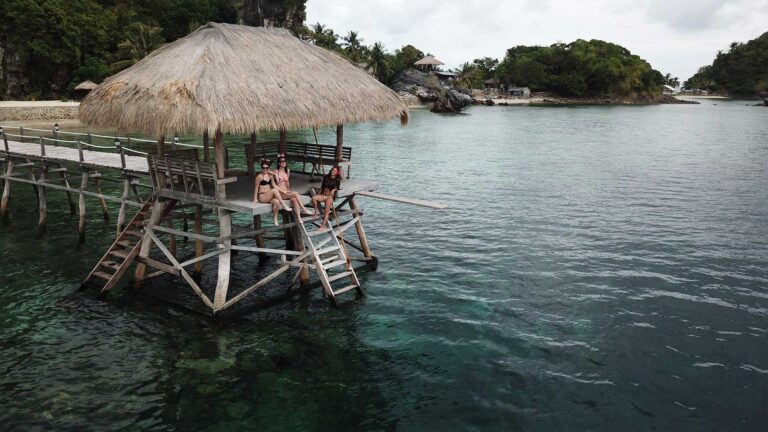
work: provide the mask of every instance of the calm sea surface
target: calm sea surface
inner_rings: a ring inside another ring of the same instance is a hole
[[[674,431],[759,431],[768,425],[768,111],[741,102],[708,101],[696,106],[545,108],[473,108],[460,115],[441,116],[417,110],[408,128],[395,123],[348,126],[345,136],[354,149],[354,175],[380,179],[383,192],[449,203],[450,210],[437,211],[372,200],[365,203],[368,235],[381,262],[378,271],[363,275],[368,297],[333,310],[318,292],[227,323],[214,323],[118,290],[103,300],[74,290],[112,240],[114,225],[105,223],[91,200],[87,247],[77,247],[77,216],[70,216],[62,193],[50,192],[48,235],[35,240],[35,194],[30,186],[15,184],[10,225],[0,228],[0,430],[410,431]]]

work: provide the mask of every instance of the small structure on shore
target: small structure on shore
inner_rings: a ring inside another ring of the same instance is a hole
[[[452,72],[438,71],[433,71],[432,73],[438,80],[442,85],[448,87],[452,85],[456,78],[456,74]]]
[[[75,99],[82,99],[86,96],[93,90],[98,87],[98,85],[89,80],[79,83],[74,89],[75,93]]]
[[[396,93],[336,54],[297,39],[288,30],[209,23],[187,36],[158,49],[133,66],[105,80],[80,105],[80,118],[86,125],[140,132],[155,138],[155,150],[145,156],[129,156],[131,138],[114,138],[114,147],[92,145],[93,134],[69,133],[77,139],[60,140],[61,132],[56,125],[52,139],[48,135],[28,136],[30,129],[19,128],[18,135],[1,131],[5,144],[0,156],[8,159],[0,216],[6,216],[10,181],[34,183],[39,191],[41,226],[45,226],[45,188],[80,194],[81,236],[85,225],[85,195],[121,202],[117,238],[86,279],[82,287],[95,286],[104,293],[113,288],[135,262],[134,287],[150,295],[157,290],[142,290],[154,278],[189,286],[193,300],[214,316],[231,309],[253,293],[277,282],[290,291],[296,282],[309,287],[311,270],[315,272],[326,296],[335,304],[337,295],[352,291],[363,294],[352,261],[375,268],[378,261],[371,251],[362,223],[363,213],[356,201],[357,195],[441,208],[427,202],[378,194],[375,180],[350,179],[351,148],[344,146],[344,123],[399,119],[404,125],[409,119],[408,108]],[[262,215],[272,213],[272,205],[254,202],[254,161],[264,157],[273,159],[281,152],[294,164],[291,185],[306,203],[314,175],[328,166],[343,166],[347,171],[327,226],[320,226],[320,217],[301,217],[297,211],[282,210],[282,223],[262,225]],[[288,141],[287,130],[329,127],[335,128],[336,146]],[[227,165],[225,134],[250,135],[250,142],[242,146],[246,167],[231,170]],[[97,185],[104,169],[122,172],[124,187],[121,199],[103,195]],[[81,188],[53,184],[50,173],[66,174],[68,163],[82,170]],[[258,255],[260,265],[240,269],[257,280],[248,282],[231,276],[246,254]],[[138,179],[151,179],[152,195],[144,201],[133,200],[130,195]],[[182,134],[203,134],[202,160],[196,147],[165,138]],[[258,134],[273,131],[279,134],[279,140],[258,140]],[[32,180],[14,174],[14,167],[32,170]],[[128,205],[140,208],[131,218],[125,213]],[[98,193],[86,190],[95,177]],[[215,160],[210,153],[209,137],[213,137]],[[280,260],[261,263],[270,254]]]
[[[526,98],[530,98],[531,94],[530,88],[526,87],[510,87],[508,90],[508,95],[511,97]]]
[[[485,89],[493,90],[497,90],[500,88],[500,84],[499,80],[495,78],[492,78],[485,81],[484,84]]]
[[[668,95],[670,96],[676,93],[676,89],[673,87],[669,85],[663,85],[662,88],[662,94],[664,95]]]
[[[432,55],[426,55],[425,57],[418,61],[414,63],[414,67],[420,70],[425,71],[435,71],[439,69],[439,66],[446,64],[436,58]]]

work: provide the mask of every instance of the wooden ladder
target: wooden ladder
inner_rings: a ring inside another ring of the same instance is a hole
[[[328,220],[326,230],[317,229],[308,231],[306,224],[299,223],[305,239],[305,244],[308,248],[312,257],[314,264],[309,266],[315,269],[326,294],[334,305],[338,306],[336,297],[347,292],[354,290],[360,295],[364,295],[357,276],[349,260],[348,252],[342,246],[330,221]],[[343,285],[341,288],[336,289],[333,285]],[[314,237],[317,242],[312,242]],[[344,283],[339,284],[339,280]]]
[[[155,202],[151,197],[145,203],[118,237],[81,285],[80,289],[90,286],[100,287],[101,293],[106,293],[117,284],[136,258],[139,252],[143,237],[142,229],[144,219],[150,214]],[[100,286],[97,282],[101,282]]]

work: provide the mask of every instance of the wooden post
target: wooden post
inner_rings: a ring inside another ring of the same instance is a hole
[[[203,135],[203,140],[204,150],[203,159],[205,162],[209,162],[210,158],[210,154],[209,137],[208,131],[206,130]]]
[[[195,210],[195,223],[194,232],[198,235],[202,235],[203,230],[202,229],[202,205],[196,205]],[[203,255],[203,242],[200,240],[195,240],[195,257],[198,258]],[[203,262],[199,261],[194,264],[194,268],[193,273],[197,278],[202,272],[203,266]]]
[[[231,237],[232,230],[231,219],[231,213],[225,209],[219,208],[218,214],[220,221],[220,230],[221,244],[226,250],[218,256],[218,268],[217,283],[214,295],[214,312],[223,306],[226,302],[231,270],[231,246],[232,242]]]
[[[253,226],[256,231],[262,228],[262,219],[261,215],[253,215]],[[261,248],[265,248],[264,238],[262,234],[257,234],[255,237],[257,247]],[[268,256],[266,253],[258,253],[260,261]]]
[[[217,129],[215,133],[214,145],[214,149],[216,161],[217,171],[219,178],[225,178],[225,161],[224,150],[223,135],[220,129]]]
[[[157,155],[162,157],[165,153],[165,146],[164,135],[161,135],[158,140],[157,143]]]
[[[252,176],[254,175],[255,153],[253,153],[250,158],[246,161],[247,163],[247,167],[248,175]],[[255,152],[255,148],[257,141],[257,136],[255,132],[252,132],[250,138],[250,143],[252,151]]]
[[[86,211],[85,200],[85,196],[82,192],[87,191],[89,178],[89,173],[86,169],[82,173],[81,188],[80,186],[81,193],[79,195],[79,222],[78,226],[79,236],[79,241],[84,243],[85,239]]]
[[[279,134],[280,138],[279,148],[278,152],[281,153],[286,153],[287,147],[287,131],[285,130],[280,130]]]
[[[39,213],[38,228],[38,234],[41,235],[45,233],[46,229],[46,221],[47,217],[46,212],[47,208],[45,196],[45,188],[43,184],[46,180],[48,168],[45,164],[43,164],[37,186],[38,190],[38,209]]]
[[[129,176],[124,175],[123,182],[123,189],[122,200],[119,211],[118,215],[117,226],[117,234],[119,235],[125,228],[126,219],[127,207],[126,201],[128,200],[130,193],[131,180]]]
[[[66,193],[67,195],[70,210],[70,214],[74,215],[76,211],[74,202],[72,198],[72,194],[70,190],[71,188],[68,179],[67,173],[64,169],[63,164],[59,164],[59,168],[62,169],[59,173],[64,182],[64,184],[67,189]]]
[[[0,203],[0,218],[4,222],[8,222],[8,206],[10,194],[10,188],[11,180],[7,177],[4,183],[2,197]],[[9,159],[6,170],[6,176],[9,177],[13,174],[14,161]]]
[[[303,234],[302,236],[301,229],[298,224],[302,223],[299,216],[294,212],[293,215],[294,220],[297,222],[297,225],[293,227],[293,234],[295,250],[299,252],[304,252],[305,248]],[[309,269],[306,267],[304,267],[299,270],[299,279],[301,287],[305,287],[309,286],[310,281],[309,276]],[[307,258],[303,262],[305,265],[307,262]]]
[[[177,257],[177,240],[175,235],[170,233],[168,234],[169,238],[169,246],[168,248],[172,256]],[[174,229],[174,225],[173,220],[169,220],[168,223],[168,228],[173,229]]]
[[[102,210],[104,221],[109,221],[109,219],[108,208],[105,200],[102,195],[103,195],[100,186],[100,178],[96,176],[95,183],[97,192],[100,196],[99,195],[99,200],[100,206]]]
[[[372,258],[373,256],[368,243],[367,238],[360,220],[358,220],[355,224],[356,231],[360,241],[360,245],[366,258]],[[348,202],[351,209],[356,211],[357,207],[353,197],[350,197]]]
[[[168,202],[157,201],[153,207],[149,222],[148,221],[149,226],[157,225],[161,219],[165,208]],[[143,235],[143,237],[138,256],[142,258],[148,257],[154,242],[148,232]],[[145,277],[146,271],[146,265],[142,263],[138,263],[135,272],[135,279],[138,285],[141,281]]]
[[[343,146],[344,140],[343,125],[339,124],[341,125],[337,125],[336,136],[336,144],[335,153],[334,158],[335,156],[335,162],[339,162],[342,158],[343,152]],[[342,173],[337,173],[338,176]]]

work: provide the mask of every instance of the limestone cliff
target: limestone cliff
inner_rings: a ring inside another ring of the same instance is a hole
[[[254,26],[267,26],[288,28],[296,33],[303,25],[306,18],[306,0],[243,0],[240,12],[240,19],[243,24]]]

